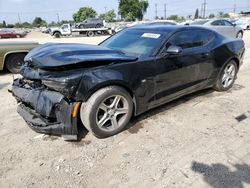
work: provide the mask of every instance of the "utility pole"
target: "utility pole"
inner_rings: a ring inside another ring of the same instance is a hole
[[[59,24],[60,20],[59,13],[56,13],[58,22]]]
[[[155,20],[158,16],[157,3],[155,5]]]
[[[166,13],[166,4],[164,4],[164,18],[166,19],[167,18]]]
[[[203,2],[201,5],[200,16],[202,19],[203,17],[203,4],[204,6]]]
[[[19,12],[18,15],[19,24],[21,24],[21,20]]]
[[[236,12],[236,4],[234,4],[233,11],[235,15]]]
[[[104,10],[105,8],[105,14],[107,11],[107,7],[105,5]]]
[[[204,10],[203,17],[204,19],[206,16],[206,3],[207,5],[206,0],[204,0],[204,8],[203,12]]]

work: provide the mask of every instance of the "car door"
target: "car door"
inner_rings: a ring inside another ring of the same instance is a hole
[[[235,26],[233,24],[226,20],[222,20],[224,23],[225,33],[227,33],[227,36],[234,38],[235,38],[237,34],[237,30]]]
[[[234,34],[234,29],[235,29],[232,24],[231,26],[230,23],[225,20],[216,20],[212,22],[210,26],[210,28],[220,33],[225,36],[229,37],[233,38],[231,37],[235,38],[236,36],[236,34]]]
[[[158,73],[155,79],[156,83],[155,88],[155,105],[165,102],[189,92],[198,88],[205,86],[207,81],[210,77],[212,75],[213,65],[211,62],[211,54],[207,45],[211,40],[212,42],[214,36],[212,31],[204,30],[188,30],[178,32],[171,37],[165,45],[165,48],[156,60],[157,67]],[[167,53],[167,50],[172,46],[176,46],[182,49],[181,53],[172,55]]]
[[[61,33],[64,35],[70,35],[71,33],[71,31],[70,24],[63,24],[61,27]]]

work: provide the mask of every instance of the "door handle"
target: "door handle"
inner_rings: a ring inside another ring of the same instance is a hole
[[[209,52],[205,52],[207,53],[202,53],[201,56],[203,58],[205,58],[209,57],[210,53],[209,55]]]

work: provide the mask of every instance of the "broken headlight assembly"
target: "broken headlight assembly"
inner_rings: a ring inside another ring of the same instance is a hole
[[[53,90],[59,92],[65,96],[70,97],[71,97],[75,90],[78,84],[77,83],[63,80],[62,81],[54,80],[42,80],[42,84],[48,88],[48,89]]]

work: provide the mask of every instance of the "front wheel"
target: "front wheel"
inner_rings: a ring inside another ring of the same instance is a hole
[[[10,72],[15,74],[20,72],[20,69],[23,64],[24,64],[24,60],[25,54],[23,53],[20,53],[16,54],[12,54],[8,56],[5,62],[5,66]]]
[[[56,38],[60,38],[61,36],[62,35],[58,32],[55,32],[53,36]]]
[[[233,85],[236,79],[238,70],[238,67],[235,61],[232,60],[224,66],[220,72],[216,81],[214,88],[217,91],[226,91],[230,89]]]
[[[111,86],[101,89],[96,92],[89,98],[87,102],[82,104],[80,112],[81,122],[82,120],[83,125],[97,137],[100,138],[104,138],[112,136],[118,133],[124,129],[124,128],[129,122],[132,116],[133,110],[133,104],[132,99],[129,93],[124,89],[120,87],[114,86]]]

